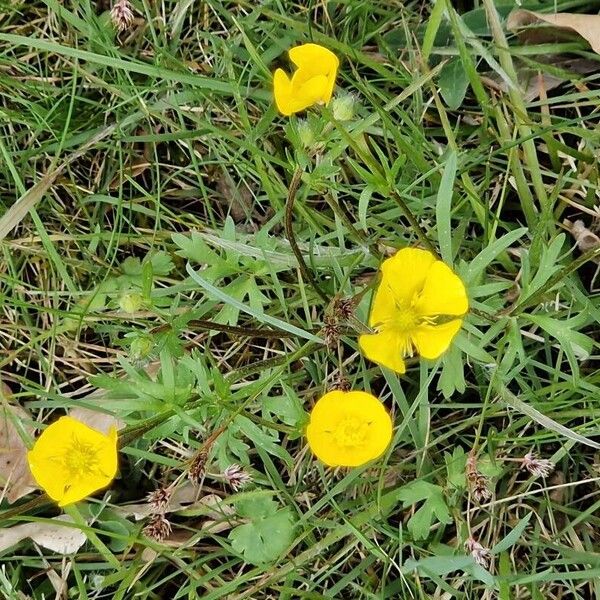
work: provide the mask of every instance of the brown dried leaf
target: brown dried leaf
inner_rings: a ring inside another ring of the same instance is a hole
[[[109,414],[92,410],[87,408],[79,407],[69,410],[69,416],[76,419],[92,428],[105,434],[108,434],[113,427],[119,430],[125,427],[125,423],[121,420]]]
[[[79,528],[51,523],[27,523],[0,530],[0,552],[5,550],[27,538],[31,538],[37,545],[63,555],[74,553],[81,548],[87,539],[84,533]],[[72,523],[72,519],[66,515],[62,515],[51,520],[55,521],[62,521]]]
[[[520,39],[526,42],[543,43],[563,40],[574,32],[587,41],[596,54],[600,54],[600,15],[592,15],[569,13],[544,14],[523,9],[518,9],[510,13],[507,20],[507,29],[513,31],[526,28],[519,33]]]
[[[146,171],[151,165],[144,157],[137,158],[121,172],[117,174],[109,184],[109,190],[115,190],[119,188],[122,182],[126,181],[128,177],[134,179]]]
[[[176,512],[193,505],[197,500],[199,488],[191,482],[175,489],[170,499],[165,512],[167,513]],[[131,504],[119,507],[116,511],[119,515],[125,517],[132,516],[137,520],[143,519],[154,513],[154,509],[150,503],[146,502],[145,503]]]
[[[565,82],[574,79],[576,75],[583,75],[600,70],[600,62],[581,58],[575,59],[562,59],[556,56],[550,56],[545,57],[544,63],[550,63],[554,69],[561,69],[565,72],[563,76],[552,74],[535,69],[523,64],[515,63],[519,86],[523,93],[523,97],[526,102],[530,102],[542,96],[542,92],[548,92],[558,87]],[[508,92],[508,85],[497,74],[489,73],[481,79],[492,89]],[[573,77],[568,76],[573,73]]]
[[[577,245],[582,252],[586,252],[600,246],[600,237],[587,228],[582,220],[578,220],[573,223],[567,219],[564,219],[563,224],[568,231],[569,231],[576,241]]]
[[[20,422],[25,434],[32,436],[34,429],[30,423],[30,418],[26,411],[19,407],[5,403],[0,408],[0,484],[4,488],[2,493],[10,504],[38,488],[28,467],[27,456],[28,449],[14,422]]]

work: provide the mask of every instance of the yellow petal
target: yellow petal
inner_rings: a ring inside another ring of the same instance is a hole
[[[454,319],[453,321],[438,325],[420,325],[411,335],[412,341],[420,355],[426,359],[435,359],[442,355],[449,347],[453,339],[460,329],[462,325],[462,319]]]
[[[333,74],[334,80],[339,66],[339,60],[333,52],[326,48],[317,44],[310,43],[290,48],[289,53],[290,60],[301,70],[305,71],[308,76],[322,75],[329,76]]]
[[[277,69],[274,74],[273,81],[275,101],[278,109],[283,115],[288,116],[294,112],[294,103],[292,99],[291,81],[286,73],[281,69]]]
[[[399,335],[392,331],[384,331],[379,333],[363,335],[359,336],[359,346],[364,355],[371,360],[396,372],[401,374],[405,373],[406,369],[403,357],[403,349],[406,347],[408,339]]]
[[[430,269],[436,260],[432,253],[418,248],[405,248],[400,250],[393,256],[383,262],[381,266],[382,276],[381,285],[385,284],[389,286],[397,303],[401,304],[410,305],[416,294],[422,290],[427,278]]]
[[[116,476],[118,468],[117,432],[116,428],[112,427],[104,442],[103,447],[99,453],[99,465],[98,469],[101,474],[111,480]]]
[[[30,470],[36,482],[47,494],[52,499],[57,502],[61,501],[65,492],[65,488],[68,484],[69,478],[69,473],[61,464],[55,460],[49,460],[32,450],[27,455]]]
[[[62,507],[69,505],[84,499],[96,492],[108,486],[112,480],[112,477],[96,476],[89,476],[84,478],[79,478],[69,483],[64,494],[58,503]]]
[[[353,391],[346,393],[338,391],[328,393],[317,402],[311,413],[311,417],[306,433],[309,445],[314,454],[327,465],[352,467],[361,465],[380,456],[389,445],[392,435],[392,422],[390,416],[382,403],[373,395],[360,391]],[[365,439],[359,445],[351,447],[339,444],[336,435],[336,428],[348,417],[365,428]]]
[[[292,95],[300,110],[303,110],[317,103],[324,103],[329,83],[326,75],[316,75],[306,79],[302,70],[297,70],[292,79]]]
[[[468,300],[465,287],[461,279],[442,261],[436,261],[428,271],[421,295],[415,305],[415,309],[420,316],[451,315],[464,315],[468,309]]]

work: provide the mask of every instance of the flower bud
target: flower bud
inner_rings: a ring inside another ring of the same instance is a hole
[[[335,98],[332,102],[332,112],[335,119],[339,121],[346,121],[351,120],[354,116],[355,110],[355,97],[351,94],[347,94]]]
[[[119,300],[119,306],[122,311],[129,314],[135,313],[137,311],[142,307],[143,303],[143,298],[141,294],[137,293],[125,293]]]
[[[298,123],[298,136],[301,143],[303,147],[307,149],[312,147],[316,141],[315,134],[311,125],[307,120],[300,120]]]

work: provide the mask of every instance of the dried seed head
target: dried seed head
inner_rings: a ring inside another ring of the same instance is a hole
[[[332,389],[341,391],[346,392],[351,391],[351,385],[349,380],[343,375],[339,375],[332,385]]]
[[[549,476],[553,472],[555,465],[550,460],[537,458],[533,452],[529,452],[522,458],[521,468],[525,469],[535,476],[545,478]]]
[[[466,475],[469,482],[474,483],[479,475],[477,469],[477,465],[475,456],[471,451],[467,457],[465,469]]]
[[[465,543],[465,548],[473,557],[478,564],[485,568],[488,568],[491,557],[490,551],[474,539],[475,538],[469,537]]]
[[[163,514],[158,514],[153,516],[143,530],[143,532],[146,536],[159,542],[163,542],[172,532],[172,527],[170,523]]]
[[[473,499],[479,504],[487,501],[491,499],[492,493],[489,487],[489,483],[487,478],[483,475],[479,474],[471,486],[471,491]]]
[[[339,329],[336,317],[330,316],[325,316],[324,323],[322,331],[327,347],[331,349],[336,347],[338,343],[339,337]]]
[[[355,306],[355,302],[353,298],[335,298],[333,305],[333,312],[336,317],[340,320],[346,320],[352,317],[354,313]]]
[[[199,484],[204,477],[208,455],[208,451],[202,448],[193,458],[190,464],[188,471],[188,479],[194,483]]]
[[[110,14],[114,25],[118,30],[120,32],[124,31],[130,27],[133,21],[134,16],[131,4],[128,0],[117,0],[114,4]]]
[[[167,510],[173,491],[172,488],[160,488],[148,494],[147,501],[150,505],[153,513],[158,514],[164,514]]]
[[[252,479],[251,475],[244,470],[239,464],[232,464],[223,471],[223,477],[233,490],[237,492],[248,484]]]

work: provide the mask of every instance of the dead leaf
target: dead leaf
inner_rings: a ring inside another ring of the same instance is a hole
[[[76,527],[54,524],[58,521],[73,523],[72,519],[65,514],[50,520],[54,522],[36,523],[27,523],[0,530],[0,551],[4,551],[25,539],[29,538],[40,546],[62,555],[71,554],[78,551],[86,541],[86,535]]]
[[[559,71],[553,74],[519,63],[515,61],[515,65],[519,87],[522,91],[523,98],[526,102],[530,102],[541,96],[543,92],[548,92],[573,79],[578,75],[583,75],[600,70],[600,62],[581,58],[573,59],[566,59],[555,56],[544,57],[544,63],[549,64],[556,70],[560,69],[565,72],[563,76]],[[481,78],[488,87],[507,93],[508,89],[507,83],[494,73],[488,73]]]
[[[115,176],[108,186],[109,190],[115,190],[119,188],[123,182],[127,182],[127,177],[134,179],[145,172],[151,165],[145,158],[139,157]]]
[[[112,415],[82,407],[78,407],[69,410],[69,416],[76,419],[92,428],[105,434],[108,434],[113,427],[119,430],[125,427],[125,423],[121,420]]]
[[[600,246],[600,237],[587,228],[582,220],[578,220],[573,223],[567,219],[564,219],[563,224],[565,227],[571,234],[574,238],[581,252],[586,252]],[[596,262],[600,262],[600,259],[596,259]]]
[[[564,13],[544,14],[523,9],[519,9],[510,13],[507,20],[507,29],[511,31],[522,30],[519,35],[520,39],[526,42],[539,43],[561,41],[574,32],[587,41],[596,54],[600,54],[600,15],[593,15],[570,13]]]
[[[184,511],[193,512],[195,516],[200,514],[208,519],[203,525],[203,529],[210,528],[213,532],[222,527],[226,528],[230,526],[222,519],[236,512],[233,507],[223,502],[222,498],[215,494],[208,494],[198,498],[199,490],[198,486],[188,482],[174,491],[165,511],[167,513],[174,513]],[[147,503],[130,504],[118,507],[115,511],[121,516],[126,517],[133,516],[135,520],[142,520],[155,512],[153,506]]]
[[[188,483],[175,489],[172,495],[165,511],[166,513],[175,512],[187,508],[194,504],[198,497],[199,487],[191,483]],[[143,519],[154,513],[154,509],[148,502],[142,503],[125,505],[118,508],[116,512],[123,517],[132,516],[137,520]]]
[[[4,488],[2,493],[10,504],[33,491],[37,486],[31,474],[27,460],[27,453],[28,449],[14,421],[21,423],[25,434],[32,436],[34,431],[30,417],[26,411],[15,405],[4,403],[0,408],[0,484]]]

